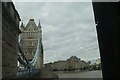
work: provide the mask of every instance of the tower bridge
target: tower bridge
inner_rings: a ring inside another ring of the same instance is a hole
[[[3,5],[0,5],[2,9],[2,54],[2,78],[26,78],[35,74],[39,72],[43,67],[43,51],[42,36],[42,32],[40,22],[40,20],[38,26],[36,24],[34,20],[35,19],[30,19],[27,25],[25,26],[24,26],[22,21],[20,28],[19,25],[19,21],[21,21],[20,17],[16,9],[15,8],[14,4],[11,2],[0,2]]]
[[[22,33],[20,34],[19,39],[23,39],[21,41],[21,47],[24,53],[24,54],[28,61],[34,62],[32,61],[37,60],[36,64],[34,65],[38,68],[42,68],[43,66],[43,52],[42,37],[42,32],[40,22],[40,20],[38,26],[36,26],[36,24],[34,20],[35,19],[30,19],[27,25],[25,26],[24,26],[22,21],[20,28]]]
[[[13,3],[11,2],[3,2],[0,0],[0,30],[2,33],[1,35],[0,33],[0,38],[2,38],[2,41],[0,41],[0,45],[2,46],[2,54],[0,54],[0,56],[2,60],[0,60],[2,62],[0,65],[2,72],[0,76],[4,79],[5,78],[20,78],[18,77],[26,78],[31,76],[37,73],[40,73],[40,70],[43,66],[43,48],[41,38],[42,40],[42,32],[40,24],[40,21],[37,27],[33,19],[30,19],[26,27],[25,28],[22,22],[21,26],[19,30],[19,23],[21,20],[19,15]],[[112,3],[103,3],[93,2],[93,7],[95,18],[96,25],[98,36],[99,45],[100,51],[102,68],[103,74],[103,78],[104,80],[110,78],[119,78],[119,66],[118,68],[119,62],[119,56],[118,56],[120,52],[119,46],[118,44],[120,40],[119,39],[120,18],[120,2]],[[24,69],[22,70],[18,70],[17,62],[19,61],[20,64],[19,67],[24,67]],[[32,36],[35,35],[37,36]]]

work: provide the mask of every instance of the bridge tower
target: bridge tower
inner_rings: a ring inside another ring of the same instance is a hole
[[[26,58],[30,61],[32,61],[32,60],[34,57],[37,45],[38,41],[39,38],[40,40],[40,42],[39,51],[37,64],[34,66],[37,68],[42,68],[43,66],[43,52],[42,37],[42,32],[40,22],[40,20],[38,26],[36,24],[34,19],[29,19],[29,21],[26,26],[25,26],[22,21],[20,28],[22,33],[20,34],[20,38],[22,38],[21,44],[21,48],[22,48],[24,53],[25,53]]]

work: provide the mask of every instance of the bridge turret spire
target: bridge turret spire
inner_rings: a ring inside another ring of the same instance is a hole
[[[40,19],[38,25],[38,29],[40,32],[41,28]]]
[[[38,27],[41,27],[40,21],[39,19]]]
[[[20,28],[22,30],[24,30],[24,27],[23,20],[22,20]]]

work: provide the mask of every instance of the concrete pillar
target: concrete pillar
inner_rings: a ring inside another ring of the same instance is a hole
[[[18,44],[17,46],[18,42],[18,37],[20,32],[19,27],[19,22],[20,20],[19,15],[16,10],[12,2],[3,2],[2,5],[2,78],[10,78],[17,77],[17,56]]]

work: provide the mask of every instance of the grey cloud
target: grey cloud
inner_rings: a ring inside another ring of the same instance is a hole
[[[66,2],[54,3],[48,2],[46,3],[16,3],[17,8],[23,20],[24,20],[26,24],[28,20],[32,16],[34,17],[37,23],[38,23],[39,18],[41,21],[43,33],[43,38],[44,52],[45,62],[52,62],[58,60],[63,60],[68,58],[73,55],[74,56],[76,56],[86,60],[91,59],[95,59],[93,58],[99,57],[99,51],[98,47],[96,30],[93,17],[92,7],[91,3],[87,3],[73,2]],[[49,15],[44,16],[42,15],[47,13]]]

